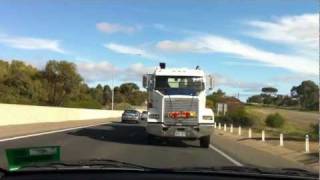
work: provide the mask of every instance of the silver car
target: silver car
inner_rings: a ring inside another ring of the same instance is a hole
[[[126,123],[138,123],[140,119],[140,112],[136,110],[125,110],[122,115],[121,122]]]
[[[148,112],[147,111],[143,111],[141,114],[141,120],[146,121],[148,117]]]

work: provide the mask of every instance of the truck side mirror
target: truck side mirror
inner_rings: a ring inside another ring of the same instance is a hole
[[[207,85],[209,90],[212,90],[214,86],[214,79],[212,75],[208,75],[207,78]]]
[[[145,74],[144,76],[143,74],[143,83],[142,83],[144,88],[148,89],[150,84],[151,76],[153,75],[149,74]]]
[[[144,88],[148,88],[148,80],[147,75],[143,75],[143,83],[142,83]]]
[[[205,83],[203,82],[201,82],[201,91],[205,90]]]

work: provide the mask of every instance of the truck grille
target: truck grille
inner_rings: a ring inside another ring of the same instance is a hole
[[[184,125],[197,125],[198,123],[197,119],[198,119],[198,99],[196,98],[165,98],[164,101],[164,123],[168,125],[174,125],[178,123]],[[168,113],[171,112],[176,112],[178,111],[192,111],[196,112],[197,116],[197,117],[187,118],[181,118],[175,119],[168,117]]]

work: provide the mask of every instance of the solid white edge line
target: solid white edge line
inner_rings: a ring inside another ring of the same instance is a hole
[[[220,154],[221,155],[230,161],[237,166],[243,166],[243,164],[242,164],[225,153],[214,146],[210,144],[209,147]]]
[[[0,142],[10,141],[20,139],[31,137],[39,136],[44,135],[55,133],[67,131],[79,129],[90,127],[97,126],[104,124],[107,124],[107,122],[103,123],[95,124],[93,125],[81,126],[70,128],[56,130],[43,132],[42,133],[38,133],[26,135],[13,137],[10,138],[0,139]]]

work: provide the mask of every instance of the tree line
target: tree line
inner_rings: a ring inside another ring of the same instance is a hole
[[[247,101],[249,103],[256,103],[268,105],[272,105],[286,107],[294,107],[303,110],[318,110],[319,108],[319,88],[317,84],[310,80],[306,80],[301,83],[301,84],[297,86],[293,86],[290,91],[290,95],[285,95],[277,94],[278,90],[276,88],[272,87],[265,87],[261,89],[261,94],[250,96]]]
[[[89,108],[110,108],[111,104],[112,91],[110,85],[103,85],[99,84],[95,87],[89,87],[79,73],[75,64],[67,61],[61,61],[51,60],[47,62],[44,69],[38,69],[21,61],[15,60],[8,62],[0,59],[0,103],[6,103],[40,105]],[[114,101],[116,105],[121,104],[140,106],[146,101],[146,92],[141,91],[137,85],[133,83],[124,83],[119,86],[114,87]]]

